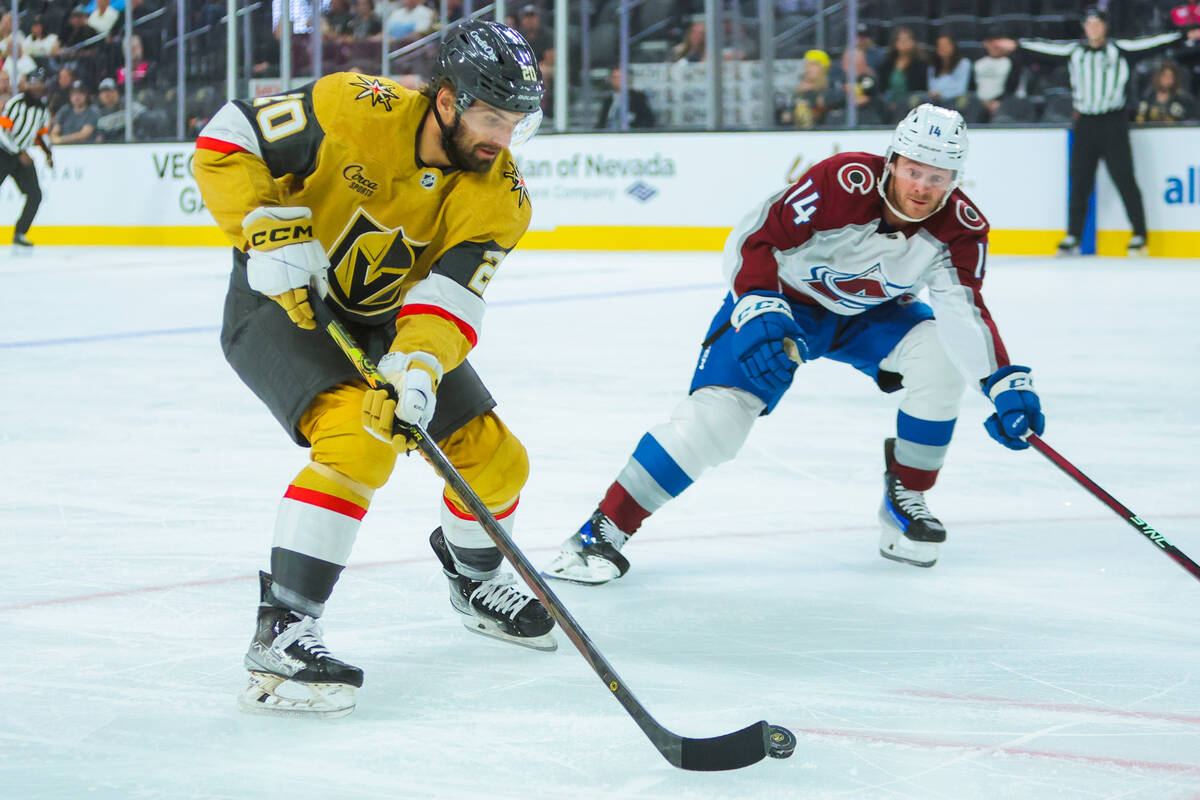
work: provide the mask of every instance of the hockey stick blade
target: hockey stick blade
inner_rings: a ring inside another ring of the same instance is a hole
[[[1200,566],[1171,543],[1151,525],[1121,503],[1092,480],[1038,436],[1032,433],[1028,438],[1029,443],[1046,458],[1109,508],[1195,578],[1200,581]]]
[[[500,551],[526,583],[611,692],[663,757],[674,766],[691,771],[718,771],[738,769],[759,762],[765,757],[786,758],[792,754],[796,741],[794,735],[785,728],[762,721],[722,736],[699,739],[679,736],[665,728],[650,715],[591,641],[585,632],[462,476],[421,426],[396,422],[405,435],[415,443],[437,473],[464,502]],[[317,324],[327,332],[372,388],[382,388],[389,385],[371,360],[325,304],[314,281],[310,286],[310,301]]]

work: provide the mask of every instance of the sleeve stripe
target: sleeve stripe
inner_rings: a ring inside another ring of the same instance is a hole
[[[209,145],[204,148],[221,152],[235,152],[239,149],[263,159],[262,150],[254,128],[251,123],[235,103],[231,101],[222,106],[205,126],[197,140],[198,147],[200,140],[227,145],[235,149],[225,150]]]
[[[445,309],[434,305],[405,303],[398,313],[398,317],[423,314],[428,314],[440,317],[448,320],[454,324],[473,347],[477,345],[478,337],[476,330],[464,321]]]
[[[199,136],[196,141],[196,145],[197,149],[204,149],[226,154],[234,152],[247,152],[246,148],[234,143],[206,136]]]

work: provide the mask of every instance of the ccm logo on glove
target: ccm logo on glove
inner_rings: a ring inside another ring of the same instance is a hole
[[[246,231],[251,247],[262,250],[269,250],[290,243],[296,243],[310,241],[315,237],[312,225],[295,225],[288,227],[272,227],[250,231]],[[264,226],[268,223],[268,219],[263,221]]]

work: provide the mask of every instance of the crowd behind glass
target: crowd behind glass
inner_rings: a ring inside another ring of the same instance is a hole
[[[1077,39],[1084,4],[1065,0],[992,0],[991,4],[961,0],[860,0],[854,37],[846,36],[847,14],[828,13],[820,0],[775,0],[772,24],[779,44],[771,58],[773,122],[779,128],[845,127],[851,103],[859,125],[891,125],[913,106],[928,100],[958,108],[970,124],[1069,124],[1072,112],[1066,67],[1048,68],[1007,51],[1000,43],[1020,36]],[[226,98],[226,2],[185,0],[183,126],[178,125],[178,3],[166,0],[35,0],[21,3],[16,38],[12,13],[0,17],[0,103],[20,90],[25,76],[39,67],[50,73],[47,92],[55,143],[125,141],[125,82],[133,81],[133,140],[192,138]],[[709,85],[708,34],[704,0],[648,0],[627,11],[626,70],[619,69],[621,0],[578,0],[569,4],[570,130],[701,128]],[[320,33],[321,74],[342,70],[380,74],[385,50],[412,50],[389,60],[388,73],[405,85],[418,88],[429,68],[432,48],[419,46],[440,28],[479,8],[461,0],[323,0],[320,25],[312,26],[309,0],[293,0],[292,75],[314,75],[312,37]],[[750,0],[719,2],[725,127],[763,127],[758,3]],[[1200,70],[1184,46],[1140,66],[1130,93],[1129,118],[1143,124],[1190,124],[1198,119],[1194,95]],[[280,0],[242,1],[240,72],[247,95],[280,75]],[[529,39],[547,80],[546,112],[551,115],[556,89],[553,2],[506,4],[506,21]],[[1143,1],[1113,7],[1113,36],[1132,36],[1173,29],[1169,6]],[[628,81],[627,121],[621,125],[616,97],[623,81]],[[126,39],[125,14],[133,14],[133,34]]]

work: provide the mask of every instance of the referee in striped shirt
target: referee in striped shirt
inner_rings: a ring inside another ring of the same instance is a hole
[[[1137,61],[1183,39],[1183,35],[1177,32],[1132,39],[1108,39],[1108,17],[1102,9],[1090,8],[1084,14],[1082,40],[1066,42],[1022,39],[1018,46],[1036,61],[1067,62],[1072,93],[1075,122],[1069,169],[1070,183],[1067,237],[1058,245],[1058,255],[1078,255],[1089,196],[1093,191],[1098,163],[1102,157],[1121,198],[1133,230],[1127,247],[1130,255],[1145,255],[1147,230],[1143,202],[1134,174],[1126,108],[1131,61]],[[1010,49],[1019,43],[1009,40]],[[1189,45],[1196,36],[1189,34]]]
[[[11,98],[0,113],[0,184],[10,176],[14,178],[18,188],[25,196],[24,208],[16,223],[13,238],[14,253],[31,252],[32,244],[26,236],[42,199],[42,195],[34,163],[26,151],[35,142],[44,152],[49,166],[54,166],[47,138],[50,119],[44,95],[46,75],[42,69],[37,69],[26,76],[25,90]]]

